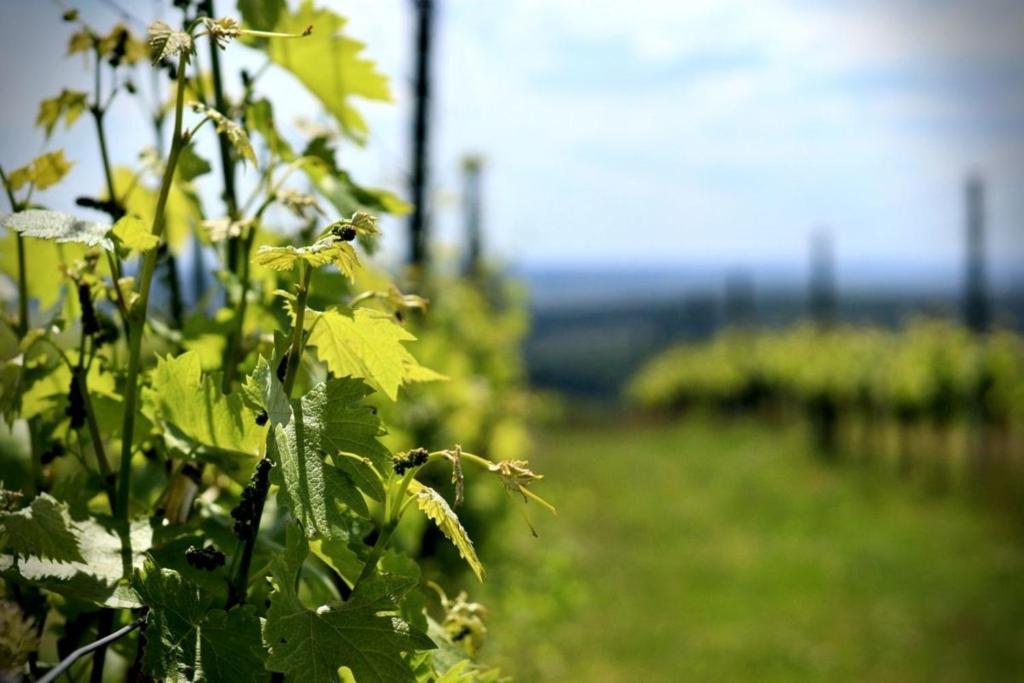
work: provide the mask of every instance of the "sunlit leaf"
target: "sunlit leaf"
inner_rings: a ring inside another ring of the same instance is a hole
[[[111,228],[109,224],[80,220],[70,215],[61,212],[36,209],[32,209],[5,216],[0,222],[3,227],[17,231],[24,236],[55,241],[59,243],[75,242],[91,246],[98,246],[109,251],[114,251],[113,243],[107,235]]]
[[[412,354],[403,346],[403,342],[414,341],[415,337],[385,313],[365,308],[356,308],[351,316],[335,311],[306,314],[310,331],[309,344],[315,348],[317,355],[336,377],[354,376],[364,378],[390,398],[396,401],[399,387],[408,381],[424,381],[428,379]]]
[[[295,11],[280,11],[274,30],[279,32],[301,34],[310,26],[315,27],[314,33],[300,40],[267,40],[262,46],[272,61],[288,70],[318,97],[330,113],[334,115],[348,135],[359,141],[365,140],[368,130],[365,120],[351,104],[350,99],[356,96],[374,100],[387,101],[391,99],[387,78],[378,71],[374,63],[362,56],[364,44],[342,34],[347,20],[330,10],[315,8],[311,0],[304,0]]]
[[[482,581],[485,573],[483,566],[477,556],[472,542],[457,516],[442,496],[433,489],[414,479],[410,482],[408,493],[413,497],[418,508],[437,525],[438,529],[454,544],[460,555],[468,564],[478,579]]]
[[[148,225],[143,222],[141,218],[133,214],[129,214],[118,220],[113,227],[112,234],[128,250],[144,252],[156,248],[159,244],[159,238],[152,234]]]
[[[43,127],[47,140],[50,136],[55,126],[62,117],[66,128],[70,128],[83,112],[87,105],[87,96],[85,92],[63,89],[60,94],[52,98],[42,100],[40,106],[35,125]]]

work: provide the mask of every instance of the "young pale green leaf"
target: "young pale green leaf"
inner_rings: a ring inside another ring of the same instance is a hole
[[[270,425],[286,424],[291,420],[292,414],[290,403],[284,392],[282,384],[277,378],[267,362],[262,355],[257,358],[256,364],[251,374],[247,376],[242,389],[247,400],[259,410],[265,411]]]
[[[111,228],[109,224],[80,220],[62,212],[34,209],[6,215],[0,222],[6,228],[14,230],[25,236],[55,241],[60,243],[75,242],[91,246],[98,246],[108,251],[114,251],[113,242],[107,235]]]
[[[460,555],[468,564],[478,579],[482,581],[484,576],[484,568],[477,556],[472,542],[457,516],[442,496],[433,489],[414,479],[410,483],[408,494],[414,497],[417,507],[430,519],[434,522],[442,533],[454,544]]]
[[[175,56],[179,56],[188,62],[192,49],[192,39],[190,35],[180,31],[176,31],[163,21],[156,20],[150,24],[147,31],[147,36],[152,58],[154,63],[160,62],[161,60]]]
[[[66,128],[70,128],[83,112],[87,105],[87,96],[85,92],[63,89],[60,94],[52,98],[46,99],[41,102],[36,121],[36,125],[44,129],[46,140],[50,137],[58,121],[63,117]]]
[[[159,245],[159,238],[151,233],[149,228],[138,215],[130,214],[122,217],[113,225],[112,234],[127,250],[145,252],[155,248]]]
[[[270,151],[283,160],[290,161],[295,157],[293,150],[287,141],[278,131],[274,122],[273,108],[271,102],[266,99],[260,99],[248,104],[245,115],[247,126],[261,135]]]
[[[337,683],[339,667],[347,667],[359,683],[411,683],[417,679],[402,654],[434,648],[433,642],[398,616],[396,603],[414,586],[407,582],[374,576],[360,584],[347,602],[338,606],[322,606],[315,610],[306,609],[299,599],[296,589],[296,580],[301,563],[308,551],[303,541],[299,558],[275,556],[272,561],[274,588],[263,629],[263,643],[268,650],[267,669],[312,683]]]
[[[196,178],[210,172],[212,167],[209,162],[198,155],[195,151],[193,144],[188,144],[183,147],[178,159],[176,167],[176,174],[179,179],[185,182],[190,182]]]
[[[229,466],[231,460],[242,470],[249,470],[252,464],[246,457],[258,457],[264,449],[266,429],[255,422],[256,415],[245,403],[240,393],[222,394],[217,376],[202,375],[200,353],[189,351],[179,356],[160,358],[152,374],[152,386],[144,392],[145,399],[154,409],[165,430],[165,438],[173,437],[180,441],[183,437],[190,446],[206,446],[214,456],[220,453],[224,457],[216,460],[218,465]]]
[[[158,567],[148,559],[142,569],[133,577],[133,586],[149,610],[143,665],[146,672],[158,680],[224,682],[244,680],[255,681],[265,677],[264,653],[260,645],[260,621],[253,606],[241,606],[228,611],[208,608],[202,601],[198,587],[182,578],[176,571]]]
[[[22,609],[17,603],[7,600],[0,600],[0,667],[7,672],[22,671],[31,654],[38,653],[41,635],[34,619],[26,615]]]
[[[23,557],[32,556],[62,562],[80,562],[84,561],[79,544],[80,531],[71,518],[66,504],[55,499],[47,493],[42,493],[27,507],[15,512],[0,512],[0,537],[15,554]]]
[[[403,342],[414,341],[415,337],[385,313],[366,308],[356,308],[351,316],[335,311],[316,313],[308,311],[306,318],[310,330],[309,344],[315,348],[318,358],[327,365],[332,374],[338,377],[350,376],[363,378],[380,390],[392,400],[397,400],[398,388],[409,381],[425,381],[429,379],[410,352],[403,346]]]
[[[214,123],[216,132],[224,135],[243,161],[249,160],[255,165],[257,161],[253,147],[243,127],[220,112],[196,101],[192,106],[193,111],[208,118]]]
[[[303,34],[309,26],[314,26],[316,31],[301,40],[272,40],[262,44],[271,60],[291,72],[315,95],[319,98],[329,112],[334,115],[348,135],[358,141],[365,141],[368,131],[365,120],[351,104],[350,99],[355,96],[373,100],[391,101],[387,78],[379,72],[373,62],[360,55],[365,45],[342,34],[347,21],[330,10],[315,8],[311,0],[304,0],[295,11],[280,11],[273,30],[284,33]]]
[[[148,520],[142,519],[132,523],[127,539],[113,527],[92,518],[75,521],[75,532],[82,557],[81,561],[61,561],[36,557],[18,558],[0,555],[0,574],[7,578],[20,577],[47,590],[76,599],[114,608],[135,608],[141,606],[138,596],[125,582],[130,579],[132,568],[141,566],[146,552],[151,548],[153,532]],[[127,559],[123,552],[125,545],[130,546],[131,554]]]
[[[287,271],[292,269],[297,262],[302,261],[315,268],[334,263],[350,280],[354,278],[356,269],[359,265],[358,257],[351,245],[332,236],[328,236],[308,246],[296,247],[291,245],[277,246],[261,245],[252,261],[256,264],[267,267],[276,271]]]
[[[29,165],[16,169],[10,173],[8,180],[12,190],[18,190],[26,184],[32,184],[36,189],[44,190],[58,183],[70,170],[73,164],[64,157],[63,149],[44,154],[34,159]]]

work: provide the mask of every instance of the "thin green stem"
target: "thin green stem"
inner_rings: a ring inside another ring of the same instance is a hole
[[[141,270],[139,296],[129,313],[129,352],[127,376],[124,395],[124,412],[122,426],[122,443],[116,516],[125,522],[128,518],[131,483],[131,457],[133,448],[135,419],[141,361],[141,345],[145,327],[149,296],[157,259],[157,249],[152,249],[145,254]],[[177,79],[178,84],[175,111],[175,120],[171,146],[157,202],[151,233],[159,239],[163,234],[165,222],[165,210],[178,158],[183,145],[182,124],[186,62],[183,55],[179,60]]]
[[[18,333],[22,338],[29,330],[27,278],[25,249],[23,236],[18,232],[16,236],[18,261],[19,269],[18,274],[19,305]],[[19,205],[10,186],[5,172],[0,167],[0,180],[3,184],[13,212],[19,211]]]
[[[285,379],[283,385],[285,394],[290,397],[301,361],[304,344],[304,318],[311,274],[311,268],[304,262],[300,262],[300,277],[301,281],[296,295],[295,316],[292,339]]]
[[[256,233],[256,225],[252,224],[249,228],[242,247],[242,255],[240,293],[234,320],[234,327],[228,339],[223,369],[223,379],[222,389],[226,394],[230,391],[238,366],[244,332],[244,324],[248,301],[248,291],[251,283],[250,266],[250,253]]]
[[[361,571],[354,584],[353,591],[357,590],[360,584],[371,576],[379,560],[387,546],[397,526],[397,520],[385,525],[381,531]]]

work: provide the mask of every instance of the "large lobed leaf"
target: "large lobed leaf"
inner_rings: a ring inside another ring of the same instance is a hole
[[[342,34],[347,20],[330,10],[315,8],[311,0],[305,0],[294,12],[281,8],[269,13],[277,18],[273,30],[302,35],[310,25],[314,27],[312,34],[296,40],[272,40],[260,44],[271,60],[291,72],[322,102],[324,106],[338,121],[346,133],[357,141],[364,141],[368,133],[367,123],[349,101],[354,96],[380,101],[391,101],[391,96],[386,76],[379,72],[373,62],[361,56],[365,44]],[[245,19],[251,20],[248,12]]]
[[[222,609],[208,609],[202,600],[198,586],[187,582],[178,572],[158,567],[149,559],[133,579],[133,586],[149,610],[143,666],[146,672],[158,680],[171,681],[206,681],[210,683],[261,680],[265,675],[264,654],[260,644],[260,622],[253,606],[242,606],[226,611]]]
[[[6,546],[22,557],[34,556],[60,562],[79,562],[84,561],[79,544],[80,531],[71,518],[66,505],[46,493],[42,493],[32,501],[30,505],[15,512],[0,512],[0,538]]]
[[[339,501],[363,516],[369,515],[365,501],[357,489],[362,488],[371,496],[379,498],[381,494],[379,479],[374,486],[373,473],[360,472],[351,477],[348,468],[341,469],[324,460],[326,456],[341,451],[363,457],[384,471],[389,460],[389,453],[376,439],[381,433],[380,422],[370,408],[360,401],[370,391],[362,382],[349,378],[328,380],[316,386],[298,401],[292,401],[289,422],[275,425],[273,438],[268,441],[268,452],[278,465],[274,472],[282,485],[292,512],[310,537],[334,538],[344,533],[346,527],[344,511],[338,506]]]
[[[76,521],[63,528],[74,536],[73,544],[61,540],[63,558],[72,558],[71,548],[76,548],[81,558],[71,559],[34,556],[24,557],[0,556],[0,573],[8,578],[19,577],[41,587],[68,597],[114,608],[133,608],[141,606],[138,596],[126,584],[134,567],[140,566],[152,543],[152,529],[147,520],[141,519],[132,523],[124,538],[115,526],[92,518]],[[67,511],[66,504],[58,502],[60,516],[66,519]],[[126,546],[130,546],[130,554],[125,553]]]
[[[217,464],[234,471],[235,466],[242,465],[239,456],[257,457],[262,453],[265,442],[266,429],[256,423],[256,415],[245,403],[240,393],[223,394],[216,376],[202,374],[200,354],[193,350],[175,357],[160,358],[152,374],[152,386],[145,393],[146,400],[152,405],[165,431],[164,437],[186,452],[197,451],[197,455],[207,455],[216,460]]]
[[[326,364],[331,372],[338,377],[350,376],[363,378],[390,398],[396,401],[399,387],[411,381],[424,381],[423,369],[402,343],[415,340],[414,336],[385,313],[367,308],[356,308],[351,317],[338,311],[316,312],[306,310],[310,328],[309,344],[315,348],[318,358]],[[429,379],[438,379],[442,377],[434,373]]]
[[[309,549],[298,534],[289,533],[289,550],[282,556],[275,556],[272,562],[275,589],[270,597],[270,606],[263,629],[263,642],[269,652],[266,668],[310,683],[337,683],[339,668],[347,667],[359,683],[410,683],[417,679],[402,654],[434,648],[434,643],[424,634],[399,617],[397,604],[415,584],[415,580],[385,576],[374,576],[359,584],[349,600],[340,606],[323,606],[311,611],[300,602],[296,589],[296,579]]]

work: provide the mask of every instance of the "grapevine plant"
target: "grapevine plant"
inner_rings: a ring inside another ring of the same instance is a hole
[[[456,512],[468,480],[479,472],[525,502],[551,506],[529,488],[539,478],[523,460],[491,460],[453,445],[432,450],[413,444],[396,453],[385,447],[386,426],[375,401],[403,402],[402,387],[449,379],[419,364],[406,345],[415,338],[402,324],[409,312],[426,310],[427,299],[402,292],[369,263],[380,232],[376,215],[408,208],[393,193],[358,185],[337,163],[336,148],[344,140],[364,143],[368,130],[350,98],[390,99],[386,80],[343,32],[344,18],[306,2],[292,10],[280,1],[242,0],[240,19],[213,16],[212,3],[174,2],[182,12],[180,28],[154,21],[144,42],[122,24],[102,34],[69,9],[63,19],[74,28],[68,53],[85,55],[94,67],[93,93],[66,90],[42,103],[37,121],[47,139],[61,122],[69,128],[88,111],[102,158],[100,195],[77,198],[78,214],[49,210],[35,195],[59,184],[74,163],[56,149],[15,170],[0,169],[11,212],[3,218],[3,271],[12,281],[0,324],[0,411],[7,431],[0,452],[0,582],[0,672],[14,677],[155,680],[492,681],[498,674],[471,661],[484,631],[483,609],[461,592],[451,599],[438,583],[421,581],[419,566],[395,534],[403,519],[416,513],[437,527],[480,580],[485,570]],[[260,75],[275,65],[291,73],[321,102],[339,129],[311,126],[302,152],[275,125],[272,100],[258,92]],[[137,168],[114,165],[104,117],[117,96],[137,96],[150,113],[157,146],[141,153]],[[243,73],[241,94],[229,98],[218,54],[240,43],[265,55],[266,64],[257,74]],[[194,269],[215,257],[216,277],[192,303],[183,297],[181,260],[191,244]],[[143,94],[134,82],[151,61],[152,73],[172,78],[166,102],[157,86]],[[199,149],[204,134],[220,150],[220,184]],[[452,504],[422,476],[433,469],[450,479]],[[201,190],[207,182],[220,192],[222,211],[207,212]],[[210,71],[199,68],[206,42]],[[252,194],[243,201],[241,176]]]

